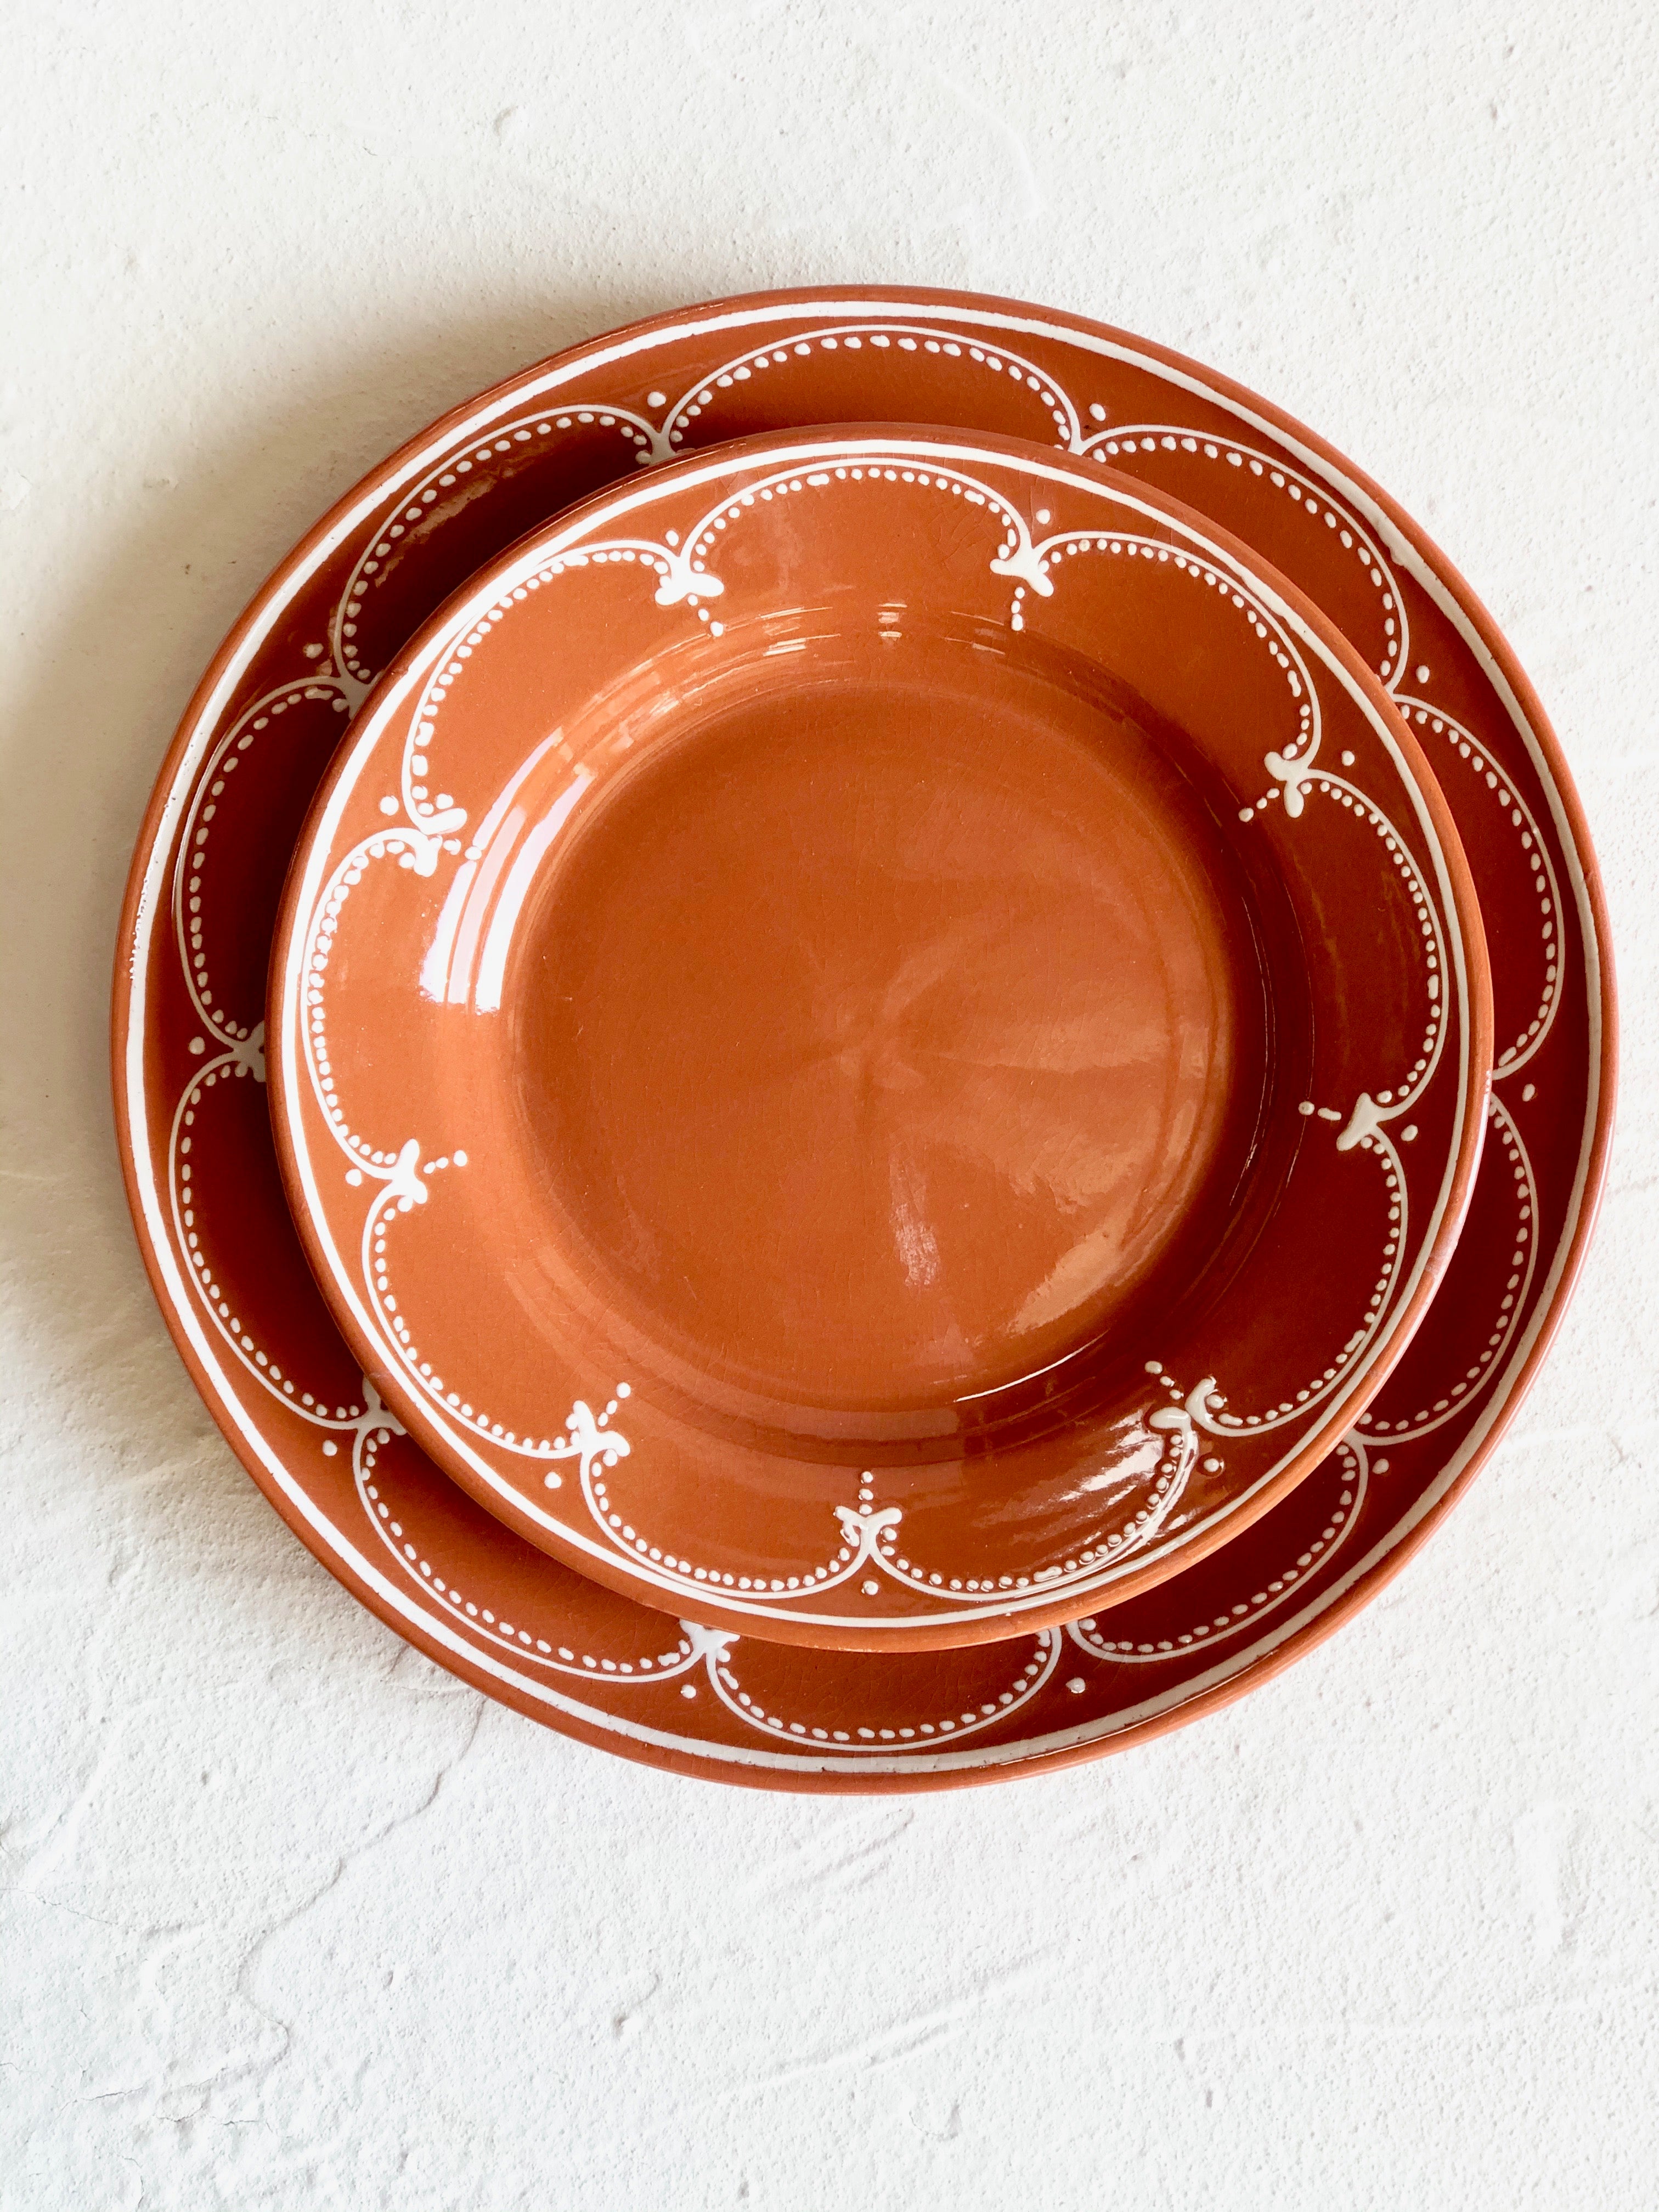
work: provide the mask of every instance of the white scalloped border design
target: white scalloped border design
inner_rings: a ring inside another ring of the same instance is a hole
[[[1449,973],[1462,994],[1462,952],[1408,844],[1376,799],[1322,760],[1319,690],[1284,609],[1195,532],[1188,548],[1118,523],[1035,537],[1020,504],[933,446],[828,440],[716,496],[691,526],[660,538],[614,528],[615,506],[534,544],[460,609],[447,637],[422,657],[423,675],[382,707],[377,725],[357,735],[346,783],[368,768],[386,731],[403,724],[397,790],[379,800],[383,825],[334,856],[295,934],[285,996],[285,1051],[301,1028],[306,1084],[356,1183],[373,1185],[353,1280],[335,1273],[379,1344],[456,1449],[514,1511],[592,1551],[567,1516],[538,1509],[487,1454],[542,1462],[548,1489],[562,1484],[553,1462],[572,1456],[567,1437],[519,1433],[477,1402],[464,1379],[436,1373],[416,1342],[395,1290],[388,1244],[398,1218],[427,1202],[429,1176],[469,1158],[463,1148],[424,1163],[417,1139],[378,1145],[350,1124],[329,1048],[325,997],[331,947],[352,890],[378,862],[429,878],[449,858],[471,871],[482,859],[479,842],[463,842],[466,811],[425,781],[447,695],[473,653],[531,598],[571,573],[615,572],[624,588],[647,581],[655,607],[680,609],[717,634],[723,588],[716,563],[726,535],[757,510],[866,481],[959,500],[984,514],[996,538],[988,568],[1013,586],[1008,620],[1019,628],[1027,594],[1050,598],[1079,556],[1156,561],[1229,599],[1282,673],[1296,703],[1297,735],[1265,756],[1267,787],[1240,812],[1246,823],[1275,803],[1296,820],[1316,796],[1366,818],[1407,884],[1420,918],[1429,1014],[1419,1056],[1400,1084],[1358,1098],[1346,1114],[1304,1101],[1303,1113],[1341,1124],[1336,1146],[1376,1155],[1390,1215],[1376,1282],[1360,1322],[1324,1371],[1274,1405],[1247,1413],[1229,1412],[1212,1376],[1184,1392],[1152,1360],[1147,1369],[1179,1404],[1150,1403],[1149,1426],[1167,1435],[1142,1495],[1132,1493],[1122,1526],[1071,1555],[1024,1571],[969,1577],[933,1568],[902,1548],[898,1508],[877,1509],[866,1471],[857,1504],[836,1504],[823,1556],[786,1562],[763,1578],[665,1548],[614,1507],[600,1471],[632,1452],[625,1435],[609,1428],[601,1451],[580,1452],[581,1489],[592,1528],[649,1590],[680,1607],[708,1592],[745,1610],[781,1608],[836,1627],[879,1627],[880,1613],[801,1613],[801,1602],[856,1582],[866,1601],[879,1598],[884,1580],[950,1607],[1006,1610],[1105,1587],[1153,1553],[1186,1544],[1236,1504],[1184,1528],[1175,1514],[1209,1435],[1208,1473],[1224,1467],[1213,1443],[1305,1425],[1376,1352],[1384,1324],[1413,1283],[1405,1170],[1388,1125],[1406,1119],[1438,1071],[1450,1028]],[[289,1129],[302,1176],[313,1185],[316,1168],[297,1122]],[[1134,502],[1108,486],[1062,479],[1134,514]],[[566,1418],[566,1432],[592,1415],[580,1399]],[[327,814],[331,830],[344,802],[343,783]],[[716,488],[730,467],[708,471]]]
[[[193,848],[182,831],[185,817],[197,810],[226,738],[214,738],[243,676],[308,580],[353,531],[372,542],[410,495],[401,489],[367,495],[281,580],[195,714],[191,737],[174,773],[146,860],[137,926],[128,955],[131,995],[116,1062],[130,1123],[139,1209],[173,1313],[210,1379],[228,1419],[320,1547],[429,1646],[500,1683],[556,1722],[562,1715],[603,1736],[684,1758],[717,1775],[722,1766],[855,1777],[857,1771],[917,1778],[1012,1767],[1030,1759],[1109,1746],[1129,1730],[1159,1720],[1242,1678],[1328,1612],[1431,1516],[1486,1443],[1551,1312],[1551,1298],[1574,1244],[1585,1197],[1600,1106],[1601,1010],[1598,937],[1585,878],[1544,748],[1455,594],[1408,541],[1395,548],[1395,564],[1440,610],[1483,667],[1547,795],[1584,953],[1589,1043],[1583,1135],[1563,1227],[1531,1313],[1510,1332],[1504,1363],[1492,1362],[1481,1382],[1486,1408],[1416,1502],[1341,1574],[1247,1645],[1237,1642],[1237,1632],[1214,1627],[1212,1637],[1229,1648],[1210,1668],[1080,1726],[1055,1725],[1039,1736],[980,1745],[967,1752],[942,1748],[936,1739],[883,1742],[878,1758],[854,1762],[814,1729],[810,1739],[743,1747],[688,1731],[682,1721],[655,1726],[545,1686],[532,1667],[540,1655],[481,1632],[471,1606],[457,1613],[434,1602],[429,1581],[393,1547],[394,1580],[360,1546],[364,1537],[385,1557],[383,1522],[370,1513],[362,1536],[336,1524],[310,1498],[304,1466],[292,1464],[260,1422],[264,1394],[294,1410],[291,1379],[267,1362],[255,1364],[252,1340],[218,1295],[210,1262],[185,1264],[185,1240],[179,1230],[180,1138],[187,1100],[208,1067],[198,1070],[171,1111],[165,1186],[154,1180],[146,1078],[148,963],[155,931],[169,911],[167,885],[187,881]],[[849,297],[830,327],[867,336],[872,344],[906,326],[924,343],[994,360],[996,338],[1022,334],[1152,374],[1208,405],[1220,405],[1283,449],[1292,444],[1280,427],[1253,414],[1247,404],[1118,339],[993,308],[915,307],[908,323],[890,301],[863,304]],[[769,347],[775,361],[796,343],[823,339],[823,325],[797,335],[793,325],[830,312],[830,301],[791,301],[767,310],[735,308],[632,337],[548,372],[538,391],[573,423],[582,404],[566,387],[611,363],[690,337],[772,321],[791,325],[790,336]],[[1304,478],[1358,533],[1361,514],[1370,514],[1370,536],[1387,541],[1395,526],[1361,487],[1334,475],[1322,456],[1304,453]],[[337,672],[310,671],[266,694],[232,726],[231,737],[244,736],[263,712],[267,726],[276,703],[298,702],[309,680],[331,681],[353,706],[366,686],[340,654]],[[475,442],[501,440],[501,405],[483,404],[468,422],[436,441],[412,466],[417,487],[422,469],[440,472]],[[307,1391],[307,1418],[331,1428],[321,1449],[332,1455],[335,1434],[350,1434],[355,1456],[362,1450],[367,1413],[330,1408]],[[1435,713],[1426,696],[1401,702],[1419,726]],[[1535,839],[1553,888],[1556,870],[1540,828]],[[260,1386],[251,1401],[238,1395],[237,1376]],[[1080,1696],[1088,1685],[1074,1675],[1065,1688]],[[1495,1080],[1518,1072],[1500,1060]],[[520,409],[527,395],[516,388],[508,404]],[[190,973],[183,937],[179,945],[187,985]],[[605,1679],[613,1683],[621,1662],[613,1660]],[[337,640],[349,595],[332,624]],[[314,660],[325,650],[320,642],[305,651]],[[1249,1613],[1237,1617],[1238,1632],[1254,1624]],[[234,1218],[234,1194],[220,1201]],[[1060,445],[1076,451],[1075,437],[1061,436]],[[1096,405],[1087,412],[1101,422],[1106,410]],[[641,1686],[661,1677],[634,1675]],[[1419,668],[1419,690],[1431,672]],[[1066,399],[1072,422],[1080,411]]]

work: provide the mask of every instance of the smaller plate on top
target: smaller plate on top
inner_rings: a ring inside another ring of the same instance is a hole
[[[1225,1541],[1314,1467],[1382,1382],[1450,1252],[1478,1156],[1491,1049],[1490,991],[1475,897],[1448,812],[1386,693],[1322,617],[1234,539],[1130,481],[1003,439],[861,431],[750,441],[604,495],[519,544],[441,611],[376,687],[317,803],[290,874],[271,971],[275,1124],[291,1201],[320,1283],[376,1386],[452,1476],[542,1549],[649,1604],[781,1640],[873,1649],[973,1643],[1109,1607]]]

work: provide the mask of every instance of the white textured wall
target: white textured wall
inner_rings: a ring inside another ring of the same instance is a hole
[[[1659,34],[1640,0],[1178,4],[703,5],[40,0],[0,30],[0,703],[6,1272],[0,1318],[0,2208],[56,2207],[1651,2207],[1659,2193],[1659,1128],[1655,1125],[1659,454]],[[144,795],[197,672],[264,569],[380,453],[471,389],[580,334],[692,297],[769,284],[862,277],[1008,290],[1099,315],[1200,355],[1310,419],[1414,508],[1498,611],[1554,714],[1601,842],[1624,985],[1626,1075],[1610,1199],[1583,1292],[1539,1388],[1468,1503],[1359,1625],[1231,1712],[1101,1766],[987,1792],[874,1802],[772,1799],[653,1776],[480,1705],[362,1614],[278,1526],[196,1401],[141,1278],[112,1159],[103,1023],[118,893]]]

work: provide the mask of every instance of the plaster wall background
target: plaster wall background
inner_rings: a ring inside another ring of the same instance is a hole
[[[118,0],[14,9],[0,33],[0,894],[4,904],[0,1194],[0,2212],[151,2207],[1650,2207],[1659,2161],[1659,738],[1653,710],[1659,516],[1659,27],[1635,0],[1405,5],[761,4]],[[760,285],[866,279],[1002,290],[1099,316],[1200,356],[1310,421],[1416,512],[1497,612],[1555,720],[1596,832],[1613,905],[1626,1036],[1620,1132],[1600,1240],[1545,1374],[1468,1502],[1376,1606],[1326,1648],[1224,1714],[1103,1765],[984,1792],[862,1802],[760,1796],[647,1773],[481,1704],[360,1612],[279,1525],[224,1447],[170,1347],[132,1245],[112,1152],[104,1035],[111,951],[127,855],[161,753],[201,667],[265,569],[366,466],[442,409],[526,361],[635,314]]]

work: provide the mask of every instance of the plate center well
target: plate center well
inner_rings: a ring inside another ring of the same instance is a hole
[[[1263,991],[1246,900],[1213,812],[1166,751],[1125,717],[1051,675],[958,646],[766,681],[658,737],[622,777],[594,792],[550,858],[518,939],[506,996],[520,1121],[566,1261],[671,1370],[787,1408],[898,1413],[1000,1392],[1089,1346],[1143,1345],[1224,1237],[1257,1121],[1264,1056]]]

